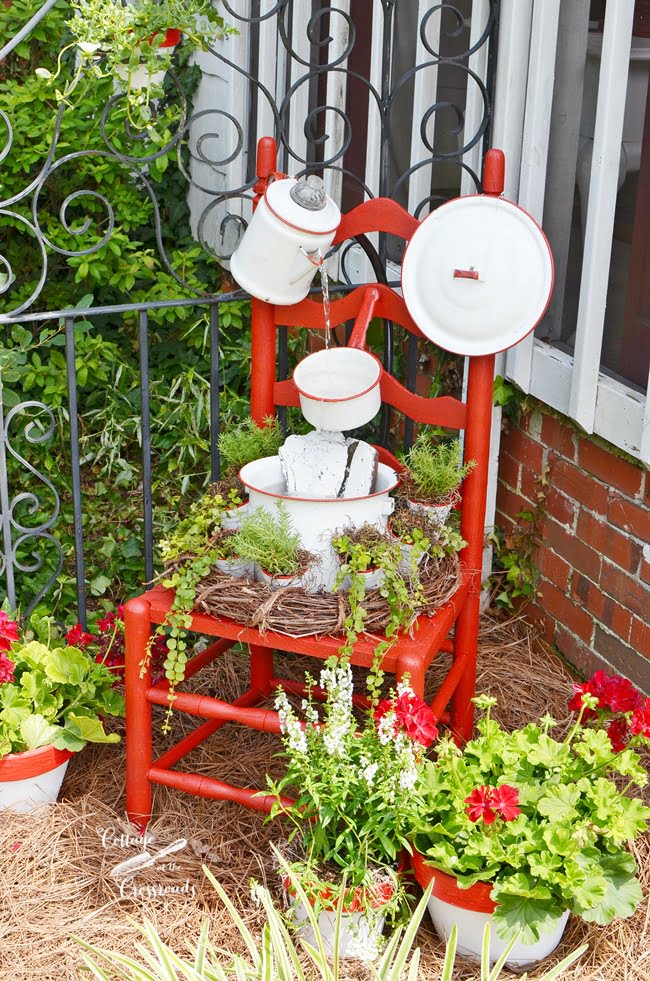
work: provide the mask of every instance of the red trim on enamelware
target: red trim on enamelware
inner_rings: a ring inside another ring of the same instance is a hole
[[[301,365],[310,357],[314,357],[317,352],[313,355],[310,355],[297,365],[292,376],[294,384],[299,394],[313,401],[327,403],[338,403],[350,401],[359,398],[373,390],[380,384],[383,370],[383,366],[377,356],[367,351],[362,352],[377,363],[379,371],[377,379],[365,389],[352,395],[336,398],[331,398],[314,395],[304,391],[299,387],[295,379],[295,375]],[[350,350],[362,350],[357,348],[350,348]]]
[[[376,491],[371,494],[356,497],[334,498],[323,498],[301,497],[286,494],[282,494],[265,489],[258,488],[253,485],[242,478],[242,471],[240,470],[238,475],[240,480],[246,487],[255,492],[277,499],[299,501],[314,503],[332,502],[343,503],[350,501],[367,500],[376,497],[384,496],[388,494],[397,487],[400,482],[398,474],[394,483],[380,491]]]
[[[487,194],[466,195],[461,198],[455,198],[438,207],[421,222],[420,227],[440,212],[446,205],[450,205],[460,200],[465,200],[471,198],[483,198],[487,199],[491,197],[506,202],[523,213],[534,222],[541,234],[549,254],[551,266],[551,272],[549,290],[545,306],[538,319],[527,332],[514,342],[499,350],[487,352],[488,356],[504,352],[519,343],[533,332],[545,316],[553,294],[555,274],[555,267],[553,255],[549,242],[542,228],[530,213],[514,202],[493,194]],[[413,317],[406,301],[403,284],[404,269],[409,248],[416,233],[407,241],[402,261],[400,277],[400,282],[405,303],[409,314]],[[471,354],[467,355],[464,351],[455,351],[451,348],[443,348],[451,353],[471,357],[479,357],[487,355]]]
[[[307,234],[320,236],[333,234],[337,229],[339,227],[340,221],[331,229],[321,230],[306,229],[289,221],[283,216],[277,213],[268,201],[268,190],[271,185],[268,186],[264,192],[264,198],[266,205],[271,213],[280,221],[284,224],[296,230]]]
[[[386,880],[373,887],[356,887],[351,902],[343,906],[343,913],[350,913],[360,912],[367,908],[368,903],[363,902],[364,897],[370,900],[370,908],[375,909],[380,909],[390,902],[394,894],[394,885],[390,880]],[[336,908],[338,900],[331,888],[326,888],[320,891],[318,898],[323,905],[329,903],[332,910]],[[283,885],[288,895],[293,898],[296,892],[289,877],[285,876],[283,880]],[[309,903],[313,908],[316,904],[316,898],[307,896]]]
[[[490,897],[492,884],[480,882],[466,889],[460,888],[455,877],[428,864],[419,852],[414,849],[411,859],[416,881],[425,890],[433,878],[434,883],[432,896],[459,908],[471,911],[492,914],[496,908],[496,904]]]
[[[180,29],[172,28],[167,28],[165,39],[159,46],[163,48],[177,46],[181,40],[181,33]]]
[[[45,746],[30,751],[8,754],[0,759],[0,782],[8,782],[32,778],[50,772],[70,759],[73,751],[56,749],[52,746]]]

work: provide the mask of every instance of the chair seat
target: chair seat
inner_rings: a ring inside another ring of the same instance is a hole
[[[297,637],[269,630],[261,631],[257,628],[247,627],[228,618],[194,612],[190,629],[194,632],[252,645],[324,659],[337,654],[344,641],[344,636],[321,636],[313,635]],[[461,567],[459,584],[451,599],[431,615],[420,615],[416,620],[410,633],[400,634],[396,642],[383,657],[382,670],[395,674],[399,657],[405,655],[422,661],[427,668],[442,640],[446,637],[455,620],[468,592],[470,580],[467,570]],[[158,585],[145,595],[150,605],[150,616],[153,623],[163,624],[171,608],[174,595],[173,590]],[[386,637],[378,634],[363,634],[357,639],[351,659],[353,666],[371,667],[376,645]]]

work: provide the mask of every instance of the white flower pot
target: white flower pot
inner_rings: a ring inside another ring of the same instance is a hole
[[[508,946],[508,942],[499,937],[493,924],[493,914],[496,904],[490,899],[491,885],[487,883],[478,883],[468,889],[461,889],[453,876],[427,865],[421,855],[414,851],[412,858],[416,881],[424,888],[434,878],[434,888],[428,903],[428,909],[438,936],[444,940],[448,939],[455,924],[458,931],[458,953],[476,961],[481,961],[484,928],[486,923],[490,923],[490,963],[494,963]],[[557,919],[555,927],[550,932],[542,934],[535,944],[516,943],[512,949],[505,966],[515,970],[527,969],[548,956],[560,944],[570,913],[566,911]]]
[[[445,525],[451,512],[454,501],[439,505],[431,505],[421,502],[407,500],[408,507],[414,511],[418,511],[426,514],[436,523],[441,526]]]
[[[242,521],[248,512],[248,501],[238,506],[224,511],[221,516],[221,527],[225,530],[236,530],[240,528]]]
[[[384,576],[384,570],[381,568],[374,568],[362,571],[353,574],[362,577],[365,584],[365,592],[375,588],[379,588],[383,582]],[[345,591],[349,590],[351,585],[352,577],[351,574],[343,580],[339,588]]]
[[[65,750],[58,750],[50,745],[29,751],[7,755],[0,760],[0,810],[8,809],[20,813],[29,813],[56,801],[65,775],[72,752]]]
[[[318,429],[337,432],[355,429],[372,420],[381,407],[380,385],[382,366],[378,359],[368,352],[356,348],[342,347],[322,350],[308,356],[299,363],[294,371],[293,378],[299,393],[301,410],[306,420]]]
[[[273,456],[252,462],[241,468],[240,479],[249,492],[249,505],[252,512],[260,506],[273,515],[277,514],[277,502],[282,502],[289,514],[293,526],[300,536],[301,547],[320,558],[312,568],[310,591],[323,587],[328,590],[333,587],[340,567],[338,557],[331,545],[332,534],[369,523],[381,530],[385,530],[388,517],[392,512],[394,503],[389,493],[399,484],[395,471],[383,464],[379,464],[375,491],[371,494],[356,498],[301,498],[288,496],[280,458]]]
[[[272,590],[278,590],[285,587],[296,588],[303,588],[308,585],[310,578],[310,570],[308,569],[293,575],[288,575],[272,574],[267,572],[258,565],[256,577],[259,581],[265,583]]]
[[[339,937],[339,956],[345,958],[353,958],[361,956],[363,951],[370,952],[377,948],[377,939],[382,935],[384,924],[384,917],[380,915],[371,919],[361,912],[342,913]],[[334,942],[336,915],[335,911],[321,911],[318,917],[318,924],[325,953],[331,957],[334,952]],[[318,947],[316,938],[303,903],[298,901],[291,909],[291,914],[301,937],[312,946]]]
[[[245,561],[239,558],[231,559],[219,559],[215,561],[215,567],[226,574],[234,578],[254,578],[255,572],[255,568],[254,564]]]

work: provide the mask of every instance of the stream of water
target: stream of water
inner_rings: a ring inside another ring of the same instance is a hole
[[[325,329],[325,346],[328,351],[330,347],[331,324],[330,317],[330,304],[329,283],[325,260],[322,260],[319,267],[321,279]]]

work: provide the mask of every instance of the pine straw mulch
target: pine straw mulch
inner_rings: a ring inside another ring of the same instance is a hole
[[[242,944],[201,871],[202,860],[212,869],[253,929],[261,927],[260,913],[250,899],[249,882],[252,877],[266,883],[277,896],[278,886],[268,843],[281,837],[281,829],[264,823],[261,815],[226,802],[210,802],[157,787],[150,833],[156,836],[151,848],[156,850],[184,836],[189,846],[169,858],[174,868],[141,871],[133,882],[139,894],[120,896],[120,885],[109,875],[112,867],[137,853],[138,848],[118,839],[129,832],[124,813],[124,764],[122,747],[89,747],[71,761],[61,801],[39,817],[0,815],[0,977],[5,981],[66,981],[84,976],[79,973],[80,955],[71,933],[104,947],[132,953],[138,924],[145,915],[156,925],[162,938],[181,953],[196,939],[202,917],[211,915],[211,939],[220,946],[241,950]],[[561,720],[565,715],[570,676],[559,660],[532,640],[519,622],[502,623],[485,617],[482,627],[478,687],[499,696],[501,722],[514,727],[548,711]],[[586,940],[590,949],[565,977],[566,981],[650,981],[650,913],[647,897],[634,918],[600,928],[573,921],[557,953],[544,964],[545,968]],[[262,789],[265,771],[278,774],[277,738],[229,725],[188,758],[190,769]],[[245,688],[244,658],[232,651],[213,668],[203,672],[204,691],[235,695]],[[444,950],[425,921],[417,938],[423,954],[420,973],[421,981],[438,981]],[[644,838],[636,847],[646,894],[650,891],[650,840]],[[282,673],[299,676],[315,663],[287,656]],[[459,959],[454,981],[478,981],[477,968]],[[342,981],[365,981],[366,976],[360,964],[345,962]],[[431,673],[440,675],[446,658]],[[505,972],[502,979],[514,981],[516,975]],[[177,891],[153,895],[161,887]],[[160,750],[167,741],[157,736]],[[188,723],[178,723],[178,735]]]
[[[343,632],[345,621],[349,614],[349,605],[346,593],[326,591],[310,593],[304,589],[288,587],[272,591],[266,584],[247,579],[234,579],[215,570],[203,579],[197,589],[195,608],[212,615],[226,617],[244,625],[296,637],[315,635],[338,635]],[[414,607],[413,613],[432,613],[449,600],[458,586],[461,566],[455,553],[440,559],[424,559],[419,570],[423,602]],[[374,633],[383,631],[389,625],[390,615],[389,604],[378,588],[366,590],[363,603],[366,614],[364,625],[367,631]]]

